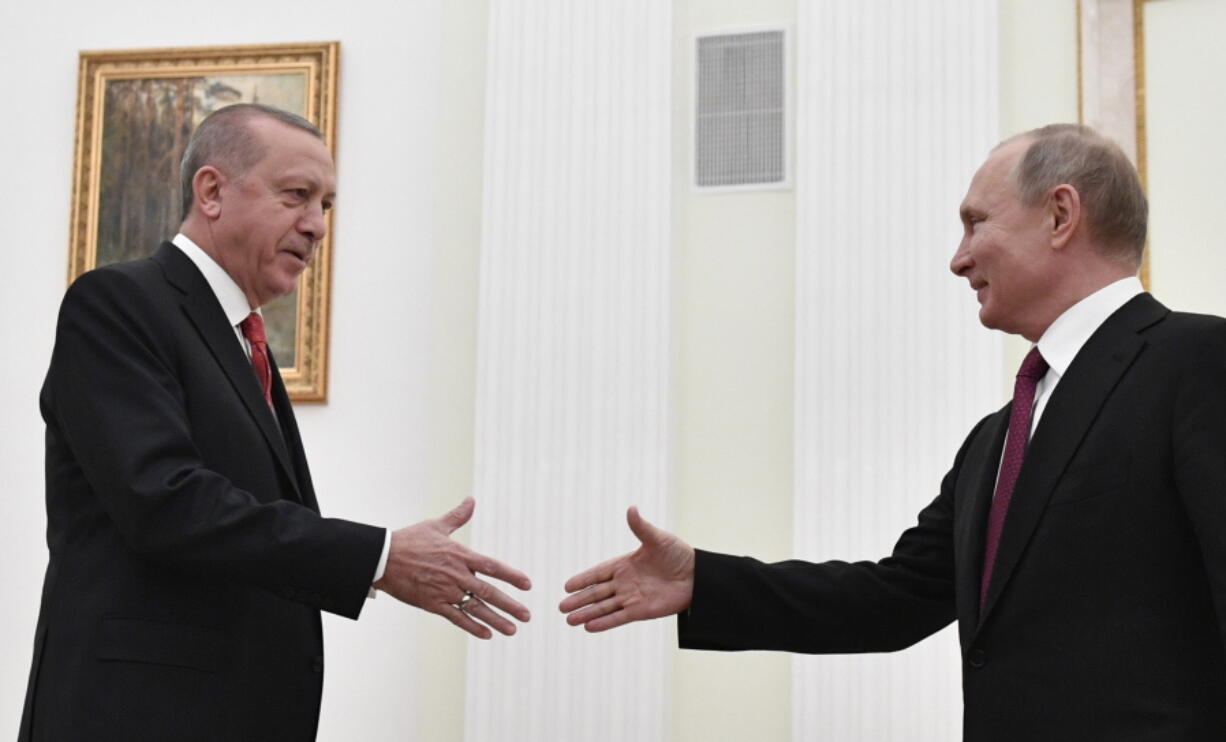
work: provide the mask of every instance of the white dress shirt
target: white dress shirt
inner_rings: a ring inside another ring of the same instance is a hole
[[[241,347],[250,361],[251,355],[251,348],[240,327],[241,322],[253,311],[262,315],[259,308],[252,309],[243,291],[223,268],[188,237],[179,232],[172,241],[198,268],[218,300],[225,315],[232,328]],[[386,568],[390,547],[391,531],[385,528],[385,541],[379,562],[371,584],[382,578]],[[368,596],[374,598],[376,593],[372,586]]]
[[[1032,435],[1054,390],[1079,351],[1094,333],[1112,314],[1137,295],[1145,291],[1138,277],[1130,276],[1107,285],[1070,307],[1049,326],[1037,343],[1040,353],[1049,366],[1049,370],[1037,386],[1030,431]]]

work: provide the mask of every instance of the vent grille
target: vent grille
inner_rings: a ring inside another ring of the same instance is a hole
[[[695,184],[699,189],[741,186],[778,187],[786,183],[786,118],[785,33],[782,29],[743,33],[704,36],[697,38],[695,128]]]

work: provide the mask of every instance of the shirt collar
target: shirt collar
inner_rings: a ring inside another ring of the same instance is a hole
[[[210,256],[187,236],[179,232],[172,241],[199,269],[218,300],[230,324],[235,327],[242,322],[252,311],[245,295],[242,290],[228,273]],[[255,311],[259,313],[258,307]]]
[[[1117,310],[1138,294],[1144,293],[1144,288],[1137,276],[1130,276],[1107,285],[1076,303],[1057,318],[1042,335],[1037,344],[1041,354],[1053,371],[1062,377],[1082,347],[1099,327]]]

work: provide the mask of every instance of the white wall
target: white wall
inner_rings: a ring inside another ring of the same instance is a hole
[[[1226,67],[1226,49],[1221,42],[1221,30],[1226,27],[1226,4],[1218,0],[1171,0],[1144,3],[1144,41],[1150,223],[1149,253],[1151,285],[1156,296],[1173,309],[1226,314],[1226,237],[1226,208],[1222,208],[1226,184],[1226,147],[1222,147],[1222,133],[1226,128],[1226,98],[1220,92],[1220,75]]]
[[[0,583],[8,607],[0,622],[0,734],[13,734],[20,715],[45,560],[41,425],[35,401],[49,355],[58,303],[65,286],[68,213],[78,50],[339,39],[342,43],[338,132],[339,195],[334,240],[331,384],[329,405],[299,406],[298,414],[324,512],[395,526],[439,514],[471,488],[471,434],[476,252],[479,223],[485,2],[426,0],[336,3],[308,0],[290,5],[223,0],[197,7],[132,0],[97,2],[0,3],[0,99],[7,102],[0,123],[0,151],[6,176],[0,182],[9,266],[0,277],[1,343],[8,348],[0,375],[0,474],[7,508],[0,530],[0,553],[6,565]],[[368,606],[359,622],[326,619],[328,656],[320,739],[459,739],[463,712],[464,641],[448,623],[383,597]]]
[[[793,293],[795,258],[795,196],[792,190],[702,194],[692,191],[694,34],[765,24],[788,24],[795,28],[797,0],[675,0],[674,190],[676,223],[677,457],[676,533],[698,547],[774,560],[791,557]],[[673,739],[682,742],[728,739],[781,740],[790,739],[791,683],[788,656],[777,653],[730,653],[675,651]]]

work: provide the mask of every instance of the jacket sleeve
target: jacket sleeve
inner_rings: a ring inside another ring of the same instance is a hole
[[[692,606],[678,618],[679,645],[683,648],[719,650],[775,650],[805,653],[857,653],[901,650],[940,630],[955,619],[955,566],[953,542],[953,487],[970,443],[983,421],[968,436],[936,498],[920,512],[917,524],[903,532],[890,556],[878,562],[806,562],[794,560],[768,564],[749,558],[697,551]]]
[[[102,269],[85,274],[69,288],[61,308],[51,366],[43,389],[42,404],[49,446],[66,446],[72,456],[48,459],[49,497],[53,482],[76,482],[87,491],[72,492],[74,503],[89,503],[91,498],[133,551],[145,560],[199,576],[245,583],[355,619],[364,603],[383,544],[385,529],[324,517],[298,503],[282,499],[264,503],[203,463],[184,403],[185,396],[172,347],[174,327],[163,304],[151,299],[148,289],[122,271]]]

